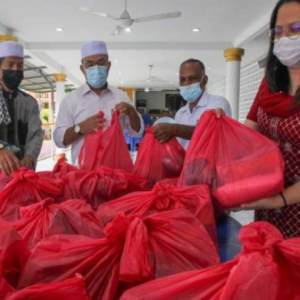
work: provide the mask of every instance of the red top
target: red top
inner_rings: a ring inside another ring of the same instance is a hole
[[[257,123],[262,134],[268,137],[277,143],[281,150],[285,164],[284,178],[286,187],[290,186],[300,181],[300,106],[295,109],[290,109],[294,101],[293,97],[282,92],[276,93],[272,93],[269,89],[266,81],[264,78],[258,92],[247,118]],[[279,228],[286,238],[296,237],[300,237],[300,204],[296,204],[280,210],[261,210],[256,212],[256,220],[267,221]]]
[[[294,102],[294,97],[290,95],[283,92],[279,92],[275,93],[271,92],[268,86],[266,79],[264,78],[262,81],[257,94],[250,110],[248,114],[247,119],[257,122],[257,115],[259,107],[261,107],[265,113],[274,117],[286,118],[291,116],[299,111],[300,111],[300,108],[291,108]]]

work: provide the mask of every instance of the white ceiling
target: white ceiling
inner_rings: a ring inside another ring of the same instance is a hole
[[[223,57],[224,48],[235,46],[245,48],[246,52],[243,63],[248,62],[263,54],[267,48],[267,41],[266,32],[271,12],[277,0],[150,0],[128,0],[128,10],[132,18],[178,11],[182,11],[182,17],[175,19],[163,20],[146,23],[133,24],[131,33],[123,33],[120,37],[111,35],[117,24],[112,20],[80,11],[79,7],[86,7],[95,11],[107,13],[119,17],[124,9],[124,0],[0,0],[1,7],[0,12],[0,33],[13,33],[22,41],[33,63],[47,66],[50,72],[66,72],[70,83],[78,85],[85,81],[79,69],[80,59],[80,47],[84,41],[100,39],[107,42],[112,66],[109,81],[111,85],[141,88],[148,84],[146,80],[149,75],[149,64],[154,65],[152,75],[164,81],[160,82],[155,81],[150,84],[155,88],[174,88],[178,86],[178,67],[182,61],[191,57],[200,59],[211,69],[207,71],[211,82],[216,82],[225,76],[225,61]],[[201,28],[200,34],[191,32],[194,27]],[[56,31],[56,27],[61,27],[65,30],[60,33]],[[118,59],[118,63],[113,62]]]

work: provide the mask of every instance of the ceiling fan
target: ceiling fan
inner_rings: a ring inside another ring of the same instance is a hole
[[[144,91],[147,92],[155,90],[162,90],[161,88],[159,89],[154,89],[153,86],[154,85],[157,83],[167,84],[169,82],[152,75],[152,70],[153,72],[154,65],[150,64],[152,65],[147,66],[149,67],[149,75],[146,79],[140,80],[136,80],[130,81],[127,83],[133,84],[144,85],[145,87]]]
[[[160,14],[137,18],[132,19],[127,9],[127,0],[125,0],[125,9],[124,11],[119,18],[106,13],[95,11],[90,10],[89,8],[81,7],[80,10],[102,17],[104,17],[109,18],[117,22],[118,25],[112,33],[112,35],[116,36],[121,34],[124,30],[130,31],[130,27],[135,23],[147,22],[151,21],[167,19],[180,17],[181,16],[181,12],[176,12]]]

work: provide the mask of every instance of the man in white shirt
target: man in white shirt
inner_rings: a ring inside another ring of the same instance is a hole
[[[153,127],[153,132],[156,138],[162,143],[163,143],[175,136],[186,151],[198,121],[203,113],[207,110],[216,110],[217,114],[224,113],[229,116],[232,114],[230,104],[225,98],[208,94],[205,90],[208,80],[208,78],[205,72],[205,66],[201,61],[194,59],[188,59],[181,64],[180,69],[180,91],[181,95],[188,103],[178,111],[175,116],[175,124],[159,124]]]
[[[115,109],[120,112],[120,121],[122,128],[128,132],[132,137],[139,137],[143,134],[144,128],[144,124],[142,119],[133,106],[131,101],[126,93],[116,88],[108,86],[107,79],[111,65],[108,55],[106,44],[101,41],[92,41],[84,44],[81,50],[82,62],[80,68],[85,77],[87,82],[82,86],[68,95],[62,102],[60,106],[54,132],[54,140],[57,147],[64,148],[71,145],[71,151],[72,163],[76,164],[84,140],[84,136],[93,132],[97,132],[98,128],[108,127],[110,124],[112,113]],[[104,111],[104,119],[98,116],[99,111]]]

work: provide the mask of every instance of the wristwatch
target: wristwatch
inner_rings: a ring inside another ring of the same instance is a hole
[[[80,135],[84,135],[83,134],[80,130],[81,130],[80,127],[80,125],[76,125],[74,128],[75,133]]]
[[[0,150],[5,149],[5,145],[2,143],[0,143]]]

